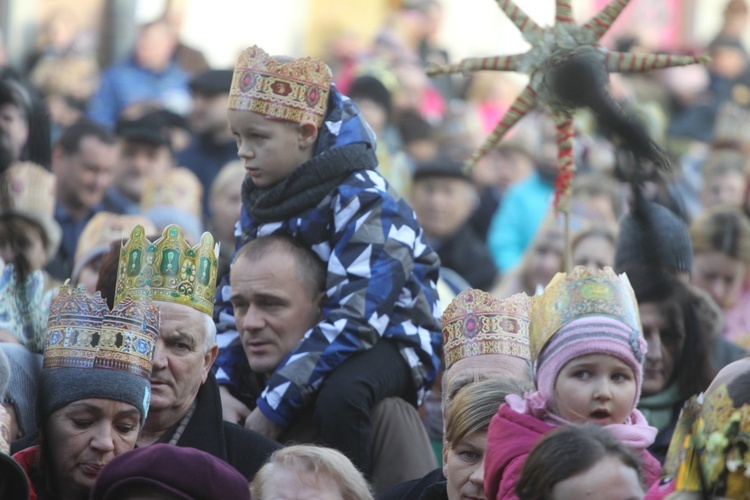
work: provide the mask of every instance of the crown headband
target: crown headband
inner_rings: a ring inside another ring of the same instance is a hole
[[[138,297],[127,296],[110,313],[105,302],[97,291],[94,297],[87,297],[82,283],[72,292],[66,282],[52,303],[49,314],[43,369],[74,368],[102,368],[132,373],[148,380],[150,376],[159,325],[159,311],[152,303],[147,289]]]
[[[114,303],[117,304],[128,295],[139,296],[147,287],[153,300],[186,305],[209,315],[213,314],[218,266],[219,249],[211,234],[207,232],[203,233],[200,243],[191,248],[185,240],[180,227],[173,224],[164,229],[161,237],[152,243],[146,237],[143,227],[138,226],[134,228],[130,238],[121,249]]]
[[[500,300],[483,291],[475,289],[468,289],[456,296],[446,309],[442,317],[443,348],[446,368],[465,358],[487,354],[505,354],[529,360],[529,329],[528,296],[524,294],[516,294],[505,300]]]
[[[590,270],[582,266],[577,266],[569,273],[557,273],[541,294],[532,298],[530,335],[531,359],[535,362],[551,337],[563,326],[577,319],[589,316],[606,316],[620,321],[642,336],[642,330],[635,296],[626,274],[616,275],[610,266],[600,270]]]
[[[284,63],[278,62],[259,47],[253,46],[245,50],[239,57],[236,63],[229,95],[228,109],[255,112],[267,117],[299,123],[311,121],[320,127],[325,117],[331,81],[331,74],[326,64],[319,60],[308,57],[300,58]]]

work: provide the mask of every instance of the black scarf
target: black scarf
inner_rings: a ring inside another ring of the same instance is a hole
[[[355,171],[377,168],[377,161],[374,151],[365,143],[354,143],[329,150],[325,154],[314,157],[301,165],[279,183],[267,188],[257,188],[249,176],[244,180],[242,191],[242,202],[247,212],[256,222],[261,223],[286,220],[316,206],[327,195]]]

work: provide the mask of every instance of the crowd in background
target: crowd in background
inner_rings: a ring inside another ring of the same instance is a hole
[[[517,79],[495,71],[428,78],[426,64],[456,62],[438,40],[442,11],[438,0],[423,0],[397,10],[364,50],[345,36],[332,40],[325,58],[338,90],[352,99],[377,138],[378,171],[414,210],[425,241],[440,257],[439,303],[441,313],[464,290],[479,289],[502,301],[521,291],[534,296],[565,269],[565,259],[595,271],[609,266],[628,275],[640,309],[640,319],[648,347],[638,408],[658,431],[649,452],[663,462],[684,401],[707,388],[720,369],[743,356],[750,345],[750,57],[742,41],[750,16],[744,0],[726,3],[722,28],[708,45],[684,50],[711,56],[707,64],[626,76],[610,75],[609,91],[617,103],[666,151],[672,167],[667,172],[634,167],[620,138],[584,109],[575,115],[575,176],[572,189],[570,255],[566,255],[565,222],[553,208],[557,152],[555,123],[543,108],[530,113],[468,173],[461,164],[481,145],[522,89]],[[18,413],[10,441],[35,433],[37,424],[29,414],[40,367],[47,313],[60,285],[69,279],[92,295],[108,278],[113,289],[121,241],[138,224],[152,237],[176,223],[190,245],[198,244],[205,229],[221,244],[217,281],[228,276],[238,240],[244,169],[226,116],[233,69],[210,67],[199,49],[181,43],[178,22],[168,14],[139,27],[135,43],[127,58],[100,68],[94,38],[77,30],[63,11],[46,20],[38,48],[21,67],[0,68],[0,170],[5,177],[0,190],[0,341],[21,345],[33,356],[6,353],[30,378],[14,401]],[[444,434],[461,415],[445,408],[447,361],[418,411],[434,452],[409,479],[421,477],[447,456],[469,434]],[[314,463],[340,460],[302,448],[299,459],[276,454],[274,460],[320,472]],[[478,424],[486,436],[489,420],[507,394],[523,394],[532,378],[515,387],[485,386],[483,394],[495,392],[487,422]],[[618,51],[660,52],[635,38],[620,38]],[[223,398],[224,419],[238,421],[235,399]],[[592,438],[621,454],[627,469],[632,457],[595,432]],[[334,465],[322,472],[335,480],[346,472]],[[462,405],[480,404],[478,394],[465,393]],[[666,286],[655,285],[655,267]],[[272,475],[267,465],[260,485]]]

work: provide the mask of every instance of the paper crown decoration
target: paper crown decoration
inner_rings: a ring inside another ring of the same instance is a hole
[[[456,296],[443,313],[442,318],[443,347],[446,369],[463,358],[489,354],[505,354],[529,360],[529,297],[525,294],[516,294],[504,300],[500,300],[483,291],[475,289],[466,289]]]
[[[203,185],[194,173],[186,168],[172,168],[162,177],[153,176],[146,179],[141,204],[141,210],[145,211],[154,207],[172,207],[200,218],[202,214]]]
[[[678,420],[676,429],[671,441],[665,465],[665,473],[674,478],[676,491],[698,491],[724,498],[745,499],[750,492],[750,405],[746,404],[736,409],[728,393],[727,386],[723,384],[707,395],[701,406],[696,396],[687,401]]]
[[[54,218],[55,194],[55,176],[37,164],[30,162],[21,162],[11,165],[0,177],[0,213],[14,213],[26,217],[40,226],[45,233],[48,241],[46,247],[47,255],[49,259],[57,252],[62,236],[62,230]]]
[[[227,107],[231,110],[251,111],[269,117],[299,123],[309,121],[320,127],[323,123],[326,112],[331,80],[331,74],[325,63],[318,59],[307,57],[292,60],[288,62],[280,63],[256,45],[247,49],[240,55],[236,63]]]
[[[0,328],[12,333],[30,352],[41,353],[43,348],[43,333],[46,328],[48,311],[50,304],[50,296],[44,293],[44,276],[41,270],[37,270],[29,274],[21,284],[19,280],[13,264],[8,264],[0,274]]]
[[[170,225],[163,229],[161,237],[152,243],[146,237],[143,227],[136,226],[127,242],[121,249],[114,303],[117,304],[128,295],[137,296],[149,289],[152,300],[170,302],[185,305],[196,309],[209,315],[213,313],[218,265],[219,248],[210,233],[204,232],[199,243],[191,248],[184,238],[181,228],[176,225]]]
[[[642,336],[642,331],[636,298],[626,274],[616,275],[610,266],[600,270],[590,270],[582,266],[577,266],[569,273],[557,273],[541,294],[532,298],[530,336],[531,360],[535,361],[551,337],[563,326],[577,319],[588,316],[604,316],[617,319]]]
[[[97,212],[89,221],[84,228],[78,241],[74,262],[74,268],[71,277],[76,280],[82,268],[93,259],[107,252],[113,242],[121,240],[129,236],[134,228],[138,225],[143,226],[147,234],[156,234],[156,229],[152,222],[144,216],[136,215],[121,215],[109,212]]]
[[[575,134],[573,115],[575,108],[585,105],[560,90],[555,83],[555,72],[571,62],[589,60],[591,71],[578,71],[580,90],[588,82],[605,82],[609,73],[633,73],[706,62],[708,58],[665,54],[646,54],[610,51],[599,42],[631,0],[610,0],[596,16],[582,25],[575,24],[572,2],[568,0],[555,0],[555,22],[553,26],[540,26],[512,0],[497,0],[498,6],[521,32],[532,48],[521,54],[468,58],[454,64],[439,66],[435,64],[428,65],[427,74],[432,76],[488,70],[527,73],[529,82],[505,113],[493,131],[466,164],[467,170],[496,146],[517,122],[540,103],[551,110],[557,129],[558,165],[554,205],[561,211],[567,211],[571,195],[571,181],[576,167],[573,154]],[[656,150],[650,156],[658,165],[663,158]],[[604,100],[611,101],[610,95],[603,95]]]
[[[47,329],[48,334],[44,354],[43,369],[70,368],[98,368],[116,370],[134,374],[147,380],[151,377],[152,362],[159,328],[159,311],[151,301],[147,287],[137,296],[127,296],[117,304],[111,312],[98,292],[90,299],[81,283],[72,292],[66,282],[51,305]]]

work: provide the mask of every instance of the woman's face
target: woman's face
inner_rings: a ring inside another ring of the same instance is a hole
[[[694,256],[693,275],[693,283],[709,294],[724,311],[733,307],[739,295],[747,274],[748,268],[746,264],[719,251],[700,252]]]
[[[78,277],[78,282],[84,284],[88,296],[92,296],[95,294],[98,281],[101,262],[101,257],[97,257],[88,263],[82,268]]]
[[[102,468],[113,458],[134,448],[140,427],[140,414],[135,407],[127,403],[107,399],[89,398],[71,403],[50,415],[46,428],[48,433],[44,440],[45,445],[49,446],[56,487],[61,497],[87,496]]]
[[[587,470],[557,483],[553,486],[550,498],[554,500],[581,499],[596,499],[607,498],[627,500],[639,500],[644,498],[644,491],[637,474],[636,470],[622,462],[619,458],[612,456],[605,456],[595,464]]]
[[[449,500],[486,499],[483,485],[484,475],[484,462],[487,440],[487,430],[479,430],[468,435],[453,447],[448,446],[444,454],[443,474],[447,479],[447,492]]]
[[[676,327],[675,319],[669,317],[677,313],[667,314],[664,305],[657,303],[639,303],[639,312],[644,334],[648,347],[648,351],[645,358],[641,393],[645,396],[651,395],[659,392],[666,388],[673,379],[675,368],[681,358],[685,343],[685,329]]]

